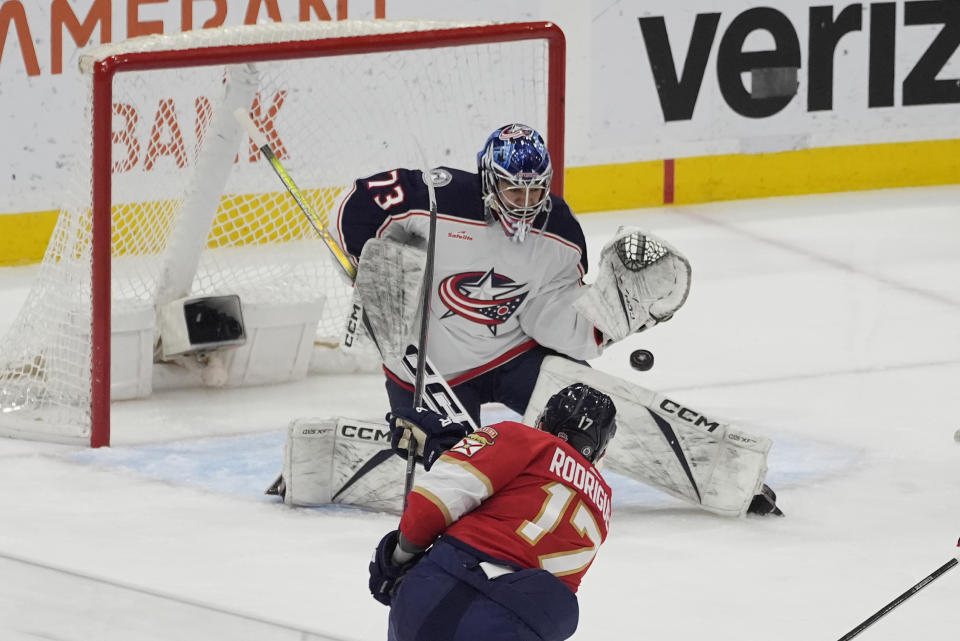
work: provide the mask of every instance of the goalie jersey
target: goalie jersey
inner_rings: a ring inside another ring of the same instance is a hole
[[[417,484],[411,492],[399,526],[404,538],[424,548],[442,533],[496,559],[516,564],[523,568],[542,568],[556,575],[575,592],[607,534],[611,509],[611,490],[596,468],[558,437],[516,422],[509,421],[479,428],[441,456],[428,472],[417,477]]]
[[[434,278],[429,326],[430,356],[439,373],[453,386],[483,373],[540,344],[579,360],[599,356],[603,348],[593,324],[574,309],[573,301],[579,296],[588,264],[583,231],[564,200],[551,194],[552,208],[537,218],[529,236],[522,243],[511,240],[484,206],[479,174],[440,166],[430,172],[435,189],[438,210]],[[338,211],[337,228],[340,244],[356,262],[366,241],[374,237],[388,239],[425,249],[429,230],[429,197],[423,174],[420,170],[396,169],[358,180]],[[392,371],[395,378],[405,378]]]

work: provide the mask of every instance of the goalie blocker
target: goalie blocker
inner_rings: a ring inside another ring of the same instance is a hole
[[[772,441],[709,418],[676,400],[560,357],[546,358],[523,422],[532,425],[549,396],[570,384],[580,381],[611,396],[618,409],[618,433],[603,459],[605,466],[620,474],[656,488],[707,511],[724,516],[739,516],[748,512],[780,514],[773,492],[763,483],[767,471],[766,460]],[[283,476],[285,504],[311,506],[339,503],[355,505],[399,514],[402,510],[404,461],[390,448],[390,431],[385,422],[339,419],[297,419],[290,426],[285,450]]]

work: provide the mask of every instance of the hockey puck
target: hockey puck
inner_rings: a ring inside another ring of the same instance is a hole
[[[652,353],[645,349],[640,349],[632,352],[630,356],[630,364],[633,369],[640,371],[648,371],[653,367],[654,361],[654,357]]]

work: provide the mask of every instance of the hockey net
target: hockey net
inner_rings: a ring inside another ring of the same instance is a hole
[[[563,36],[549,23],[500,24],[372,21],[339,21],[221,28],[128,40],[87,51],[80,65],[91,95],[80,131],[91,153],[77,160],[75,189],[65,202],[28,300],[0,344],[0,434],[64,442],[88,441],[95,446],[110,444],[110,399],[145,397],[152,392],[160,306],[178,298],[233,294],[267,328],[294,316],[309,328],[307,339],[296,339],[296,329],[280,334],[297,344],[337,346],[350,305],[350,287],[295,203],[233,117],[234,109],[246,109],[319,216],[335,228],[337,208],[356,178],[394,167],[453,166],[475,171],[477,151],[492,128],[508,122],[526,122],[545,132],[555,164],[555,189],[563,189]],[[217,384],[257,384],[256,364]],[[305,375],[301,348],[294,347],[289,379]],[[278,351],[269,342],[260,351]]]

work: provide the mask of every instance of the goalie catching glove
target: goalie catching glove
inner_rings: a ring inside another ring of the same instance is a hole
[[[416,460],[422,463],[425,470],[429,470],[437,458],[472,431],[469,427],[424,408],[397,408],[386,415],[391,434],[391,446],[397,455],[406,459],[411,435],[416,443]]]
[[[598,277],[573,304],[579,313],[590,320],[608,342],[615,342],[667,320],[684,304],[690,288],[691,268],[687,259],[671,245],[654,235],[636,228],[621,227],[613,239],[605,245],[601,252]]]

